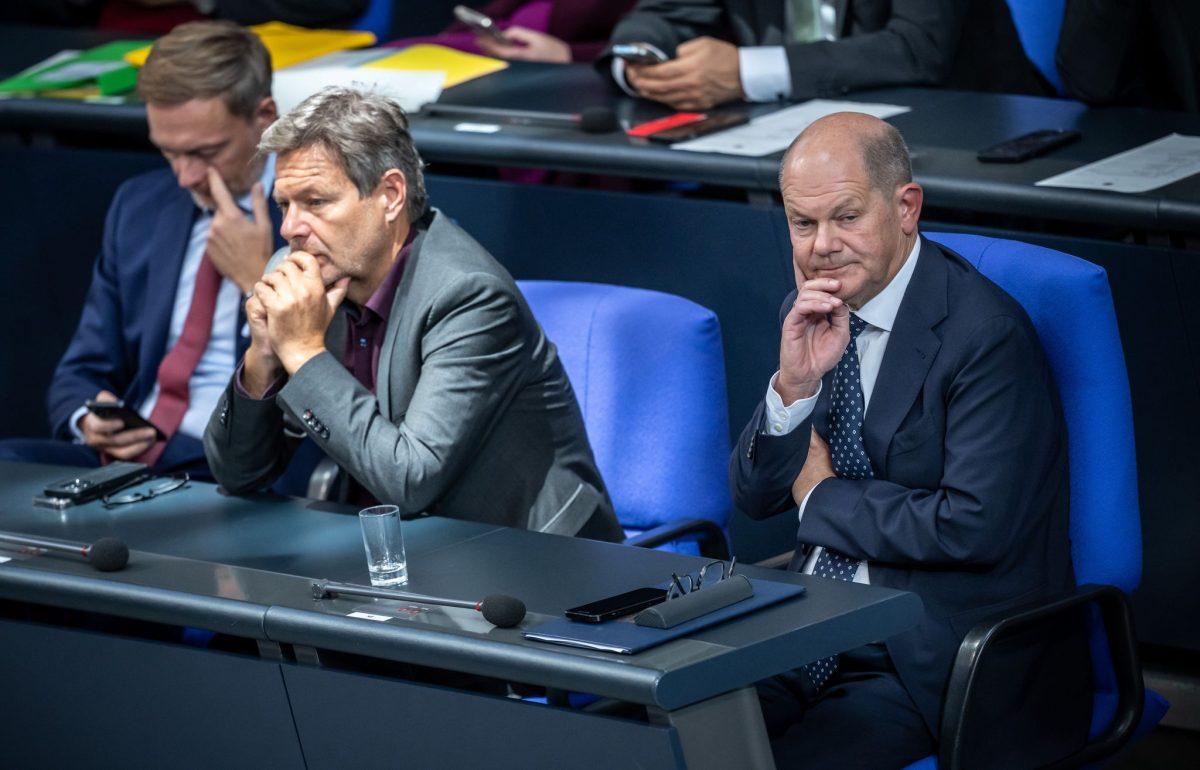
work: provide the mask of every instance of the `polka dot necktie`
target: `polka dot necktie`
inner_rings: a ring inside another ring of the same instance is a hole
[[[850,341],[834,372],[828,419],[828,442],[834,472],[838,478],[865,479],[874,476],[862,439],[862,428],[865,406],[856,340],[868,324],[851,313],[850,318]],[[816,576],[851,582],[861,561],[829,548],[824,548],[816,560],[813,571]],[[802,668],[818,692],[837,669],[839,657],[835,655],[808,664]]]

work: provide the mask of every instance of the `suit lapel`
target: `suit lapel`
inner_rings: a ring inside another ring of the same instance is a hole
[[[390,401],[391,391],[391,365],[399,337],[399,331],[404,312],[424,246],[430,231],[434,226],[435,220],[430,221],[429,228],[418,232],[414,239],[394,297],[380,354],[376,380],[376,397],[382,413],[387,420],[393,420]]]
[[[923,239],[918,263],[900,306],[884,355],[863,426],[864,444],[877,476],[886,478],[887,451],[897,429],[919,392],[942,342],[933,329],[947,314],[945,257],[935,244]]]

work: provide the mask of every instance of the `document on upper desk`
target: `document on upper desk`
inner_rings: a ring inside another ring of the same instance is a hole
[[[1052,177],[1039,181],[1035,185],[1100,190],[1127,193],[1142,193],[1168,185],[1200,172],[1200,136],[1189,136],[1173,133],[1141,146]]]
[[[911,111],[910,107],[898,105],[815,99],[810,101],[753,119],[745,125],[703,137],[670,145],[671,149],[755,157],[773,154],[785,150],[799,133],[820,118],[839,112],[858,112],[884,119]]]

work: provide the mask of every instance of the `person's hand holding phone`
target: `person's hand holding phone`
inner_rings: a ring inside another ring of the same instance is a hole
[[[124,421],[117,419],[106,419],[87,411],[77,422],[85,444],[118,460],[132,460],[150,448],[154,442],[156,433],[154,428],[149,427],[126,429]],[[100,402],[118,402],[117,395],[102,389],[93,400]]]
[[[745,95],[741,84],[738,48],[730,43],[709,37],[700,37],[681,44],[677,49],[676,58],[662,63],[650,64],[627,63],[625,69],[626,82],[641,96],[664,103],[678,110],[703,110],[731,101],[743,99]]]
[[[476,41],[482,51],[488,55],[509,60],[556,63],[571,63],[571,50],[565,42],[554,36],[519,26],[513,26],[504,30],[504,35],[512,44],[502,43],[490,35],[476,32]]]

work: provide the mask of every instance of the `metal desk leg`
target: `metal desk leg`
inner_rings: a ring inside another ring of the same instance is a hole
[[[723,770],[733,767],[760,770],[774,770],[775,766],[756,691],[754,687],[747,687],[673,711],[648,708],[649,721],[653,724],[673,726],[678,731],[686,764],[689,770],[704,770],[708,768]]]

